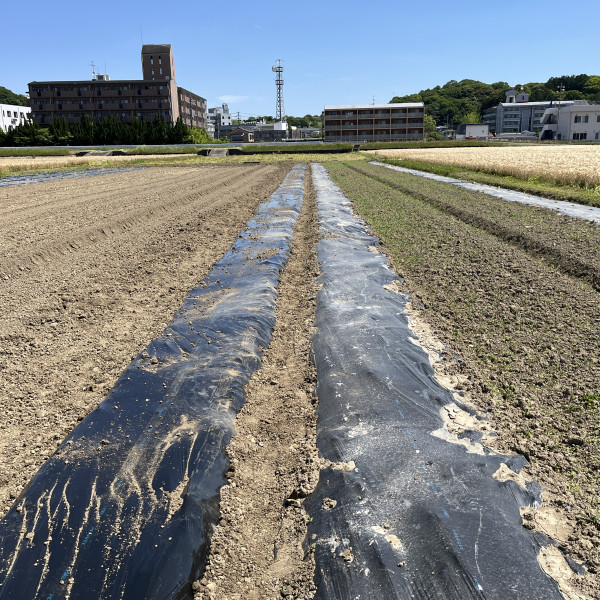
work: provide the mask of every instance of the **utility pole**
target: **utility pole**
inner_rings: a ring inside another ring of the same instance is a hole
[[[561,83],[558,88],[557,90],[559,93],[559,103],[557,113],[557,127],[556,136],[558,140],[559,138],[559,131],[558,133],[559,124],[560,110],[562,102],[562,95],[565,90],[565,86]]]

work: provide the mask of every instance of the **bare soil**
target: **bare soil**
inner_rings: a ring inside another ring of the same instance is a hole
[[[104,399],[130,361],[165,328],[187,295],[231,246],[240,231],[281,182],[289,167],[277,165],[242,165],[193,168],[157,168],[83,178],[0,188],[0,411],[0,513],[4,515],[38,469],[76,425]]]
[[[229,484],[221,489],[221,521],[212,537],[210,553],[204,578],[194,584],[196,600],[220,599],[237,600],[277,599],[287,597],[299,600],[314,597],[314,562],[312,554],[303,547],[307,529],[307,517],[302,503],[317,483],[320,467],[316,444],[316,418],[314,410],[314,393],[315,373],[309,357],[311,331],[315,312],[316,243],[318,232],[314,195],[308,170],[303,211],[296,226],[290,259],[280,278],[276,308],[276,322],[271,343],[265,352],[261,369],[254,374],[246,388],[246,402],[235,421],[236,433],[226,450],[232,463],[228,475]]]

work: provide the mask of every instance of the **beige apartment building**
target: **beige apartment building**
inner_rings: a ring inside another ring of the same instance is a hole
[[[398,103],[382,104],[325,106],[323,116],[323,138],[325,142],[361,142],[384,141],[419,140],[424,139],[424,103]]]
[[[148,122],[156,118],[173,125],[180,116],[185,125],[206,128],[206,100],[200,96],[176,85],[173,50],[170,44],[142,45],[142,80],[111,80],[107,74],[95,74],[94,79],[81,81],[29,82],[29,103],[33,118],[43,125],[50,125],[56,117],[62,116],[70,123],[79,123],[85,114],[95,120],[111,116],[128,123],[137,119]]]

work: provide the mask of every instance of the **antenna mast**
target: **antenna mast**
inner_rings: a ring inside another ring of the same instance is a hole
[[[285,120],[285,116],[283,96],[283,86],[284,82],[283,77],[283,72],[282,59],[277,59],[277,65],[272,67],[272,71],[276,73],[276,88],[277,92],[276,107],[276,119],[279,123]]]

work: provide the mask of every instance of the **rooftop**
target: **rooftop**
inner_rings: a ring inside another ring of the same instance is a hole
[[[325,110],[346,109],[370,109],[393,108],[397,107],[408,108],[420,108],[424,107],[424,102],[418,102],[416,103],[397,103],[375,104],[351,105],[328,105],[324,107]]]

